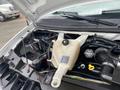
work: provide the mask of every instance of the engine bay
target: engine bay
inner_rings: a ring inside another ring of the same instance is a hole
[[[12,84],[11,90],[20,90],[21,88],[24,90],[39,90],[41,89],[36,89],[42,87],[38,84],[40,83],[44,83],[50,85],[54,88],[56,88],[60,87],[61,82],[64,76],[72,79],[83,80],[92,82],[96,83],[100,83],[109,85],[112,83],[117,84],[115,85],[120,85],[120,56],[119,58],[120,52],[120,40],[111,40],[107,38],[102,37],[96,34],[92,35],[84,35],[68,33],[57,32],[42,30],[37,30],[32,32],[26,37],[21,39],[21,42],[14,48],[16,49],[11,49],[11,50],[7,56],[4,56],[0,58],[1,59],[0,70],[0,76],[2,80],[8,82],[3,82],[3,86],[6,88],[7,86]],[[40,77],[42,77],[45,79],[40,79]],[[34,86],[35,89],[33,89]]]

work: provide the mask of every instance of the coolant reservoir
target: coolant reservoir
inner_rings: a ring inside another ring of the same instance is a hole
[[[57,69],[53,77],[51,84],[52,87],[57,88],[60,86],[62,78],[67,72],[67,71],[72,69],[78,57],[80,51],[80,47],[84,44],[88,36],[89,35],[82,35],[76,39],[72,39],[64,40],[64,35],[65,34],[61,33],[58,35],[58,39],[57,40],[53,42],[52,57],[51,59],[52,63]]]

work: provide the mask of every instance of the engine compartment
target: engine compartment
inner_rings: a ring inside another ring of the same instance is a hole
[[[5,87],[11,84],[15,79],[16,81],[13,85],[14,90],[19,90],[22,86],[23,85],[25,90],[29,89],[29,83],[25,84],[25,82],[31,80],[35,83],[36,87],[40,87],[38,83],[42,80],[40,79],[36,79],[36,77],[40,77],[40,76],[44,77],[44,80],[42,79],[44,83],[49,84],[50,86],[53,77],[57,69],[57,68],[51,60],[53,53],[54,40],[55,41],[57,41],[58,37],[61,34],[58,32],[49,31],[43,30],[38,30],[30,33],[27,37],[23,38],[19,44],[15,47],[15,49],[10,51],[8,56],[6,58],[5,56],[1,57],[1,61],[3,61],[0,66],[3,70],[4,71],[0,71],[0,74],[2,79],[7,81],[8,83],[5,84]],[[114,84],[120,85],[120,81],[119,74],[120,76],[119,69],[120,65],[119,61],[120,49],[120,40],[112,40],[104,38],[96,34],[92,35],[88,35],[86,38],[85,42],[80,47],[80,51],[79,53],[76,61],[72,68],[67,71],[64,76],[70,78],[80,80],[90,81],[92,82],[105,84],[109,85],[112,83],[116,83]],[[64,33],[63,32],[64,36],[63,42],[65,46],[68,44],[70,40],[74,40],[83,35],[77,34],[68,33]],[[16,87],[16,83],[20,80],[20,84],[22,80],[22,84],[18,85],[20,87]],[[13,78],[9,80],[5,78]],[[16,80],[16,77],[20,79]],[[14,74],[12,73],[18,73],[16,74],[12,75]],[[37,90],[41,90],[39,89],[34,89]],[[25,78],[27,77],[28,79]]]

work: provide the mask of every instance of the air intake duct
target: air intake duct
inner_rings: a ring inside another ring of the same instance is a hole
[[[100,63],[101,65],[102,63],[101,77],[106,80],[111,81],[112,80],[112,76],[114,71],[115,66],[114,61],[114,59],[110,53],[108,49],[104,48],[98,48],[95,52],[95,57],[96,61]]]

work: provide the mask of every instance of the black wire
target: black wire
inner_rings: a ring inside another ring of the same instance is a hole
[[[93,65],[103,66],[101,64],[93,62],[89,62],[89,64],[95,64]]]
[[[96,77],[92,75],[83,73],[81,72],[73,71],[69,71],[72,73],[74,73],[73,76],[75,73],[80,75],[80,74],[90,78],[94,78],[95,79],[100,80],[101,78]],[[78,76],[78,75],[77,74],[77,76]]]
[[[50,40],[55,38],[59,35],[57,34],[48,38],[46,38],[46,40]]]

